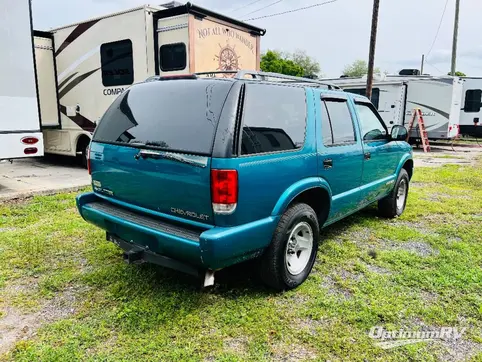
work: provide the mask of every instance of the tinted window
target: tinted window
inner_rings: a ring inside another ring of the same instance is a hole
[[[361,128],[362,140],[373,140],[386,139],[387,131],[384,125],[380,119],[371,107],[367,104],[357,103],[356,106],[359,117],[360,124]]]
[[[176,43],[174,44],[167,44],[160,47],[160,66],[162,71],[170,71],[183,70],[186,68],[187,60],[186,45],[183,43]]]
[[[323,143],[325,146],[329,146],[333,144],[333,136],[332,129],[330,121],[325,102],[321,102],[322,116],[322,131]]]
[[[347,144],[355,142],[355,132],[351,115],[349,110],[348,105],[346,100],[341,101],[327,100],[326,105],[328,112],[332,128],[333,136],[333,144],[338,145]]]
[[[380,88],[373,88],[372,90],[372,94],[371,101],[377,110],[379,108],[380,92]],[[366,88],[361,88],[357,89],[343,89],[347,92],[364,96],[366,96]]]
[[[175,150],[199,154],[211,154],[215,132],[222,108],[232,83],[227,81],[205,80],[183,80],[151,82],[133,86],[118,98],[107,111],[101,120],[94,135],[94,141],[138,145],[169,150]]]
[[[256,84],[248,84],[246,87],[246,93],[244,106],[242,140],[242,154],[254,154],[270,152],[275,152],[302,148],[305,140],[306,118],[306,101],[304,89],[292,87]]]
[[[103,85],[107,87],[112,86],[131,85],[134,81],[133,56],[132,43],[129,39],[110,43],[102,44],[100,49],[101,55],[101,64]]]
[[[465,104],[464,108],[465,112],[474,113],[480,112],[481,108],[482,98],[482,90],[478,89],[474,89],[476,90],[467,90],[466,95]]]

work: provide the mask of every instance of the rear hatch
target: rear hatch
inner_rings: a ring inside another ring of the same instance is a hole
[[[96,192],[127,203],[156,211],[210,224],[214,221],[212,208],[210,186],[211,157],[216,130],[223,106],[232,85],[231,81],[201,79],[193,80],[180,79],[176,80],[149,82],[133,86],[118,98],[111,106],[101,120],[93,137],[90,157],[93,187]]]

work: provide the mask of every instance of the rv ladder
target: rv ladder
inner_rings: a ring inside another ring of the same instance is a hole
[[[424,120],[422,114],[422,112],[420,108],[416,108],[413,112],[413,116],[408,126],[408,130],[407,141],[408,142],[412,130],[414,126],[415,120],[417,119],[418,126],[420,131],[420,135],[423,147],[424,152],[430,152],[431,148],[429,143],[428,134],[426,130]]]

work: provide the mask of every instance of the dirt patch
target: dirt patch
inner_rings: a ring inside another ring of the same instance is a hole
[[[280,342],[272,346],[272,352],[271,354],[272,360],[277,361],[292,362],[317,360],[317,356],[316,352],[309,348],[305,346],[298,344],[288,343],[290,344],[283,344]]]
[[[5,308],[0,315],[0,356],[5,354],[13,348],[17,342],[28,339],[35,335],[37,331],[43,324],[53,322],[67,317],[75,313],[75,306],[79,294],[84,291],[74,287],[69,287],[64,292],[56,295],[53,299],[45,301],[39,311],[30,313],[23,312],[18,309],[10,307]]]
[[[422,257],[427,257],[440,254],[438,250],[433,248],[428,243],[422,242],[406,242],[402,243],[390,242],[386,242],[382,249],[387,250],[404,250]]]
[[[232,353],[239,355],[247,355],[248,351],[248,341],[247,337],[239,337],[237,338],[229,338],[225,339],[223,343],[224,345],[224,349],[229,352]]]
[[[370,264],[365,264],[365,266],[369,272],[381,275],[392,275],[392,272],[389,270],[382,267]]]
[[[328,294],[335,296],[340,299],[345,300],[351,299],[353,294],[349,291],[345,289],[338,286],[334,279],[330,276],[326,276],[325,278],[324,276],[322,283],[321,282],[322,287],[328,290]]]

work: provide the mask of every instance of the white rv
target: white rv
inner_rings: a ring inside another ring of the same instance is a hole
[[[463,87],[463,97],[460,121],[460,128],[461,134],[478,138],[482,137],[482,78],[468,77],[463,77],[464,84]]]
[[[39,106],[37,98],[37,89],[32,34],[31,8],[29,0],[0,0],[0,145],[0,160],[11,159],[43,155],[43,138],[40,128]]]
[[[156,75],[161,76],[224,70],[259,69],[260,61],[260,36],[265,35],[265,30],[238,21],[188,3],[184,5],[172,3],[161,6],[144,6],[56,29],[46,32],[36,32],[35,39],[39,77],[40,102],[45,143],[45,152],[72,156],[81,155],[84,162],[91,135],[102,115],[115,98],[131,85]]]
[[[374,81],[372,96],[372,102],[378,110],[389,128],[395,125],[408,125],[412,117],[414,108],[420,108],[424,117],[425,125],[430,139],[454,139],[459,133],[460,113],[463,82],[459,77],[430,77],[420,76],[416,77],[396,76],[388,75]],[[366,85],[366,77],[346,78],[330,79],[329,81],[339,86],[347,92],[365,95]],[[410,137],[419,138],[418,127],[413,129]]]

